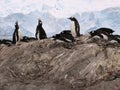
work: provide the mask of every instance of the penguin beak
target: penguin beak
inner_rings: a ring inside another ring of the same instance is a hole
[[[72,19],[70,17],[66,19]]]
[[[66,18],[70,20],[72,19],[70,18]]]

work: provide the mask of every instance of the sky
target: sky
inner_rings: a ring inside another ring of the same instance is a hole
[[[31,12],[32,11],[33,11],[37,10],[41,12],[45,12],[45,11],[49,12],[55,16],[58,17],[63,17],[69,15],[71,15],[75,13],[89,12],[92,11],[98,11],[102,10],[106,8],[113,7],[119,7],[120,5],[120,0],[0,0],[0,16],[6,16],[12,13],[22,13],[27,14]]]

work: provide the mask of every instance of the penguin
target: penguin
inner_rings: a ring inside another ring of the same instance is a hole
[[[110,34],[111,36],[114,31],[112,29],[106,28],[100,28],[94,31],[89,32],[90,36],[91,37],[98,36],[103,39],[108,40]]]
[[[60,33],[63,34],[61,33],[66,34],[71,34],[71,31],[69,30],[64,30]]]
[[[102,35],[104,40],[108,40],[109,36],[108,38],[108,35],[104,34],[100,34]]]
[[[100,38],[98,39],[102,38],[103,40],[103,35],[102,35],[99,33],[97,33],[93,31],[91,31],[90,33],[89,31],[90,37],[89,38],[95,37],[96,38]]]
[[[21,39],[21,33],[19,28],[18,21],[16,21],[15,26],[15,30],[13,34],[13,44],[16,44],[17,41],[18,43]]]
[[[108,39],[111,43],[112,41],[115,42],[120,43],[120,35],[110,35],[109,34]]]
[[[61,32],[62,33],[57,34],[54,36],[51,37],[55,39],[53,40],[59,40],[70,43],[70,42],[74,42],[75,40],[73,36],[72,35],[68,29],[67,31],[65,30]]]
[[[94,31],[96,33],[101,33],[106,35],[110,35],[115,31],[109,28],[100,28]]]
[[[36,30],[35,36],[37,40],[46,39],[47,37],[46,33],[42,26],[42,22],[41,19],[38,19],[38,24]]]
[[[71,18],[67,18],[71,20],[70,27],[72,36],[75,37],[79,37],[80,35],[80,26],[76,18],[74,17],[69,17]]]
[[[22,40],[20,41],[27,42],[28,42],[36,40],[36,38],[34,37],[23,36]]]
[[[11,46],[12,42],[11,40],[3,39],[4,40],[0,40],[0,44],[4,44],[8,46]]]

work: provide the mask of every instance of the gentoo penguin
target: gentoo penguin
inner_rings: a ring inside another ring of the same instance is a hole
[[[98,38],[103,38],[103,36],[99,33],[97,33],[93,31],[91,31],[90,33],[89,31],[90,37],[91,38],[95,36]]]
[[[64,30],[60,33],[63,34],[61,33],[67,34],[71,34],[71,31],[69,30]]]
[[[113,40],[113,44],[115,42],[120,43],[120,35],[110,35],[109,34],[108,39],[111,43]]]
[[[89,35],[90,33],[91,37],[98,36],[101,38],[106,39],[104,40],[108,40],[108,37],[110,34],[111,36],[114,31],[112,29],[106,28],[100,28],[94,31],[89,32]]]
[[[94,31],[97,33],[101,33],[107,35],[111,35],[114,31],[112,29],[108,28],[100,28]]]
[[[19,42],[21,38],[21,33],[19,28],[18,21],[16,21],[15,26],[15,30],[13,34],[13,44],[16,44],[16,42]]]
[[[66,42],[74,42],[75,40],[73,36],[72,35],[69,30],[65,31],[67,30],[63,31],[60,33],[53,36],[51,37],[55,39],[53,40],[60,40]]]
[[[27,42],[28,42],[36,40],[36,38],[34,37],[23,36],[22,40],[20,41]]]
[[[67,18],[71,20],[70,27],[72,36],[75,37],[79,37],[80,35],[80,26],[76,18],[74,17],[69,17],[71,18]]]
[[[36,30],[35,36],[37,40],[48,38],[47,37],[46,33],[42,26],[42,22],[41,19],[38,19],[38,24]]]

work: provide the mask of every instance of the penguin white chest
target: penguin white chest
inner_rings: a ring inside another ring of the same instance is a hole
[[[71,21],[70,26],[72,36],[75,37],[77,36],[75,28],[75,22],[73,21]]]
[[[108,40],[108,36],[104,34],[101,34],[105,40]]]

